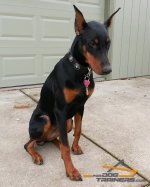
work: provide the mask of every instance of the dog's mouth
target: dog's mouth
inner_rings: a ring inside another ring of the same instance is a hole
[[[97,59],[87,51],[84,53],[84,54],[86,61],[89,65],[92,70],[97,74],[102,74],[102,70],[101,63],[97,61],[99,60]]]
[[[94,72],[99,75],[106,75],[110,73],[111,73],[112,69],[111,71],[111,67],[110,64],[104,65],[102,67],[102,62],[100,60],[96,58],[88,52],[86,52],[85,55],[86,61]]]
[[[102,75],[102,69],[99,63],[91,63],[91,61],[89,62],[88,60],[87,62],[92,70],[97,74]]]

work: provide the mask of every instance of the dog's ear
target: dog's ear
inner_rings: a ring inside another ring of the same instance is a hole
[[[80,35],[80,34],[84,29],[87,25],[87,24],[82,13],[81,12],[75,5],[73,5],[75,10],[75,26],[74,24],[75,28],[76,35]]]
[[[106,28],[109,28],[111,25],[113,16],[122,8],[118,8],[117,11],[116,11],[106,20],[104,24]]]

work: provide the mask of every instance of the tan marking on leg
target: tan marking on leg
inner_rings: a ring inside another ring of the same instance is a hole
[[[73,143],[72,148],[73,153],[77,155],[82,154],[83,154],[83,152],[80,146],[79,145],[79,141],[81,134],[81,126],[82,120],[81,115],[77,113],[75,116],[75,128],[74,135],[74,139]]]
[[[30,140],[26,145],[25,143],[25,148],[26,150],[31,156],[34,163],[39,165],[43,164],[43,160],[41,156],[38,152],[35,151],[34,146],[36,142],[36,140]]]
[[[74,166],[71,159],[70,154],[70,148],[62,144],[60,144],[60,146],[62,158],[64,161],[65,166],[66,170],[66,173],[67,175],[71,180],[80,181],[82,180],[81,176],[79,172]]]

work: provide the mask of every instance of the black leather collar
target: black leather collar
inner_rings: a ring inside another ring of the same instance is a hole
[[[73,56],[70,51],[67,53],[68,60],[72,63],[74,67],[77,71],[81,69],[89,70],[87,69],[89,69],[88,65],[87,67],[80,64],[79,63]]]
[[[82,70],[86,70],[86,72],[88,73],[84,74],[84,80],[89,80],[90,78],[91,73],[92,75],[92,70],[89,66],[87,67],[84,66],[78,63],[78,62],[73,56],[70,51],[67,53],[68,60],[73,64],[74,68],[78,71],[81,69]]]
[[[68,55],[68,59],[73,65],[76,70],[80,70],[81,66],[76,59],[72,56],[71,52],[68,52],[67,57]]]

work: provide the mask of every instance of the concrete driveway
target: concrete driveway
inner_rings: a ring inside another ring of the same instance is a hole
[[[62,160],[61,160],[59,151],[51,142],[41,147],[36,147],[44,159],[44,165],[40,166],[33,164],[31,159],[22,146],[28,141],[28,122],[38,100],[41,87],[6,89],[0,90],[0,148],[0,187],[43,187],[52,186],[56,187],[65,186],[63,187],[75,186],[96,187],[94,186],[107,187],[135,187],[150,186],[150,79],[145,77],[128,80],[119,80],[102,82],[96,83],[96,88],[94,93],[87,103],[85,109],[85,113],[83,121],[83,132],[80,143],[80,144],[85,154],[78,156],[71,154],[72,158],[75,165],[79,170],[83,177],[83,182],[77,182],[69,181],[65,175],[65,171]],[[125,175],[124,177],[114,178],[112,177],[114,173],[121,175]],[[108,172],[109,168],[103,168],[103,166],[115,166],[112,170]],[[136,174],[131,178],[129,183],[129,178],[125,176],[130,174]],[[69,137],[70,145],[73,139],[73,137],[70,132]],[[85,174],[90,174],[90,177],[86,177]],[[116,170],[116,168],[120,168],[123,170]],[[112,178],[116,180],[112,183]],[[120,182],[116,182],[120,178]],[[121,160],[120,164],[117,163]],[[103,177],[107,175],[109,177]],[[136,173],[135,170],[139,171]]]

